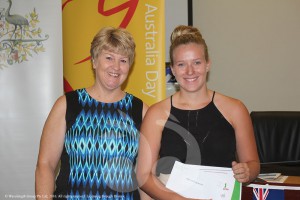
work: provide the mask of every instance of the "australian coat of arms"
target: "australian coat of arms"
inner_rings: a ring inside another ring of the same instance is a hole
[[[38,27],[39,21],[38,15],[35,8],[29,13],[21,15],[13,12],[14,2],[16,1],[8,0],[7,7],[0,6],[0,69],[3,69],[3,67],[7,67],[14,64],[23,62],[28,61],[29,58],[40,52],[46,51],[43,45],[43,41],[47,40],[50,36],[42,34],[42,28]]]

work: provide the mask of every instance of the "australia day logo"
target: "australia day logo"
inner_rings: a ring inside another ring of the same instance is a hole
[[[8,2],[6,7],[3,7],[4,3],[1,2],[0,11],[0,69],[11,66],[15,64],[25,62],[29,60],[33,57],[40,53],[46,51],[43,45],[43,41],[47,40],[49,37],[48,35],[43,33],[42,29],[38,26],[40,21],[39,20],[39,15],[34,7],[29,13],[18,13],[14,12],[14,6],[16,2],[11,0],[0,0],[1,1]]]

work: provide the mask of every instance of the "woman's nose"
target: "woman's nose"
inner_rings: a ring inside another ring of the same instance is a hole
[[[193,66],[191,64],[187,64],[186,69],[186,73],[188,74],[192,74],[193,72]]]
[[[120,69],[120,61],[115,60],[113,64],[113,68],[117,70]]]

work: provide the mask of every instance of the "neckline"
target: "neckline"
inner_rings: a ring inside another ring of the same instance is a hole
[[[127,98],[128,93],[126,91],[124,97],[119,100],[111,102],[106,102],[100,101],[94,98],[87,92],[86,88],[83,88],[83,90],[86,94],[86,96],[87,94],[89,98],[96,102],[101,103],[108,104],[112,104],[120,102],[124,100],[125,100],[126,96]]]
[[[201,108],[195,109],[183,109],[175,107],[171,102],[171,109],[175,109],[179,111],[183,111],[196,112],[207,109],[209,107],[212,105],[214,105],[214,102],[212,101],[211,100],[208,104]]]

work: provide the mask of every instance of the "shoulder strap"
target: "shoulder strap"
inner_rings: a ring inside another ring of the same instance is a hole
[[[142,100],[134,96],[133,95],[132,110],[132,116],[138,130],[140,130],[140,128],[142,121],[143,105],[143,104]]]
[[[74,122],[79,112],[79,106],[78,94],[76,90],[74,91],[68,92],[65,94],[66,98],[66,102],[67,104],[65,120],[66,120],[67,130],[69,129],[69,128]]]
[[[215,90],[213,93],[212,99],[212,103],[213,102],[215,94]]]

